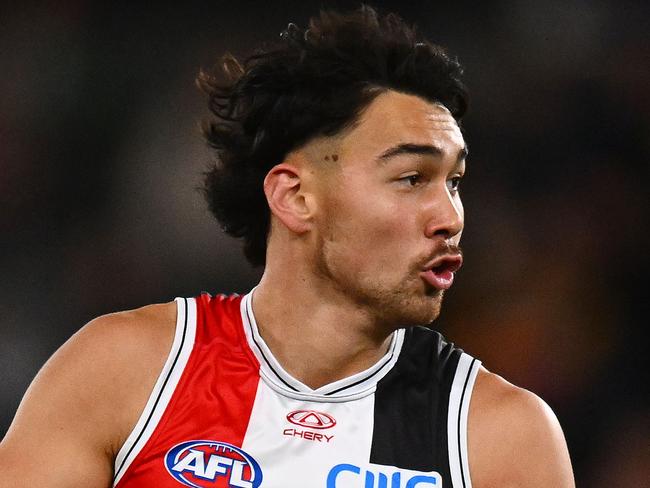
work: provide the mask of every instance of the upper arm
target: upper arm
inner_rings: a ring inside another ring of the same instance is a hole
[[[568,450],[560,424],[549,406],[541,399],[529,391],[513,386],[494,374],[489,373],[483,369],[478,377],[470,406],[468,434],[470,468],[474,488],[488,488],[493,487],[508,488],[520,487],[533,488],[538,487],[571,488],[575,486]]]
[[[111,486],[114,455],[136,421],[146,401],[164,361],[173,337],[173,327],[169,327],[169,304],[153,307],[167,307],[165,315],[159,308],[153,315],[138,311],[110,315],[94,320],[77,333],[50,358],[29,387],[6,436],[0,444],[0,486],[39,486],[57,488],[85,486],[90,488]],[[159,317],[164,324],[157,324],[153,317]]]

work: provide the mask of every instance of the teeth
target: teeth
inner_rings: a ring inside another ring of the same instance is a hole
[[[461,266],[457,259],[446,258],[439,261],[438,260],[438,264],[429,268],[431,272],[438,274],[446,271],[450,271],[454,272]]]

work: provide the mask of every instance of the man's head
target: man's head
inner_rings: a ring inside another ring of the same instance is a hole
[[[466,90],[460,80],[461,69],[458,63],[447,56],[441,48],[417,37],[414,31],[395,15],[380,17],[368,6],[357,11],[347,15],[325,12],[310,20],[310,27],[304,31],[291,23],[272,47],[252,55],[240,64],[228,55],[214,75],[202,73],[199,78],[200,85],[209,95],[210,108],[218,120],[204,127],[208,143],[217,150],[218,162],[206,177],[206,195],[212,211],[228,234],[243,238],[246,256],[253,265],[264,265],[270,214],[261,185],[269,170],[284,159],[290,151],[319,136],[335,135],[355,123],[365,108],[380,94],[390,89],[415,95],[432,102],[440,102],[458,122],[467,108]]]
[[[316,272],[354,297],[361,304],[385,311],[385,320],[427,323],[436,316],[448,271],[459,264],[450,259],[439,273],[429,270],[443,254],[456,254],[464,217],[456,186],[464,170],[465,145],[457,123],[466,109],[466,92],[460,80],[461,67],[438,47],[417,38],[413,30],[392,14],[381,18],[367,6],[351,14],[321,13],[305,32],[291,23],[277,46],[249,57],[242,65],[229,56],[221,67],[232,80],[201,74],[200,84],[210,95],[210,108],[220,120],[206,126],[206,139],[218,151],[218,162],[206,177],[206,192],[211,209],[229,234],[244,238],[246,256],[255,265],[265,264],[268,251],[290,244],[301,250],[295,258],[311,261]],[[393,316],[395,310],[412,309],[414,316]]]
[[[280,256],[282,266],[292,259],[308,263],[308,270],[354,303],[371,310],[377,319],[388,324],[428,323],[438,315],[443,292],[452,284],[453,272],[462,264],[458,247],[464,218],[458,187],[465,170],[466,147],[457,123],[445,107],[408,94],[390,90],[376,96],[354,125],[336,136],[317,138],[291,152],[282,163],[273,167],[265,178],[264,189],[273,216],[269,248],[269,260]]]

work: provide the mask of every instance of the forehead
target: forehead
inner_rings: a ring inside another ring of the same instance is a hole
[[[405,143],[437,146],[444,154],[456,155],[465,145],[460,128],[448,109],[440,104],[430,102],[416,96],[393,91],[389,91],[378,95],[362,114],[358,122],[351,131],[346,134],[342,141],[342,149],[344,153],[361,151],[376,153],[396,144]]]

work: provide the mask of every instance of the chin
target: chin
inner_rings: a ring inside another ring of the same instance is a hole
[[[424,296],[410,297],[402,303],[398,310],[395,310],[395,318],[394,322],[400,327],[417,326],[426,326],[430,324],[440,315],[442,300],[444,292],[440,290],[434,290],[435,292]]]
[[[425,310],[413,317],[410,323],[413,325],[428,325],[435,321],[440,315],[441,307],[438,302],[436,305]]]
[[[429,324],[440,316],[444,294],[444,290],[432,289],[427,289],[425,298],[422,305],[422,320],[419,325]]]

